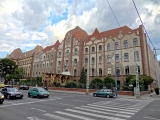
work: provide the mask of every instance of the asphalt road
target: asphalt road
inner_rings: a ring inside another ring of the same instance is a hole
[[[4,104],[0,105],[0,120],[102,120],[106,119],[111,120],[159,120],[160,116],[159,111],[160,113],[160,101],[145,100],[141,100],[122,98],[107,98],[95,97],[83,95],[67,93],[50,92],[50,97],[48,98],[43,98],[39,99],[35,98],[28,98],[27,94],[27,90],[20,90],[22,91],[24,95],[23,99],[18,99],[6,100],[5,99]]]

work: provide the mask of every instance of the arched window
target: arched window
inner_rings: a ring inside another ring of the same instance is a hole
[[[92,47],[92,52],[95,52],[95,47]]]
[[[137,38],[134,38],[133,41],[133,46],[138,46],[138,42]]]
[[[99,45],[99,50],[101,53],[102,49],[102,45]]]
[[[128,48],[128,41],[126,40],[124,40],[124,48]]]
[[[111,75],[111,68],[108,68],[107,73],[108,71],[108,75]]]

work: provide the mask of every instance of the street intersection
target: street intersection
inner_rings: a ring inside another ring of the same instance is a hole
[[[69,93],[50,92],[50,97],[45,99],[41,98],[42,99],[32,98],[28,98],[27,93],[28,92],[24,90],[20,90],[24,93],[24,97],[21,101],[21,99],[6,100],[5,99],[4,104],[0,105],[0,120],[105,120],[103,119],[112,120],[159,120],[160,116],[159,114],[160,108],[160,101],[156,101],[148,99],[130,99],[122,97],[114,98],[109,98],[93,97],[89,94],[88,96],[84,95]]]

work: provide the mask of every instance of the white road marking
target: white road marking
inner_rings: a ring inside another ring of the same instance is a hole
[[[98,113],[102,114],[111,115],[117,116],[120,117],[129,118],[132,117],[128,115],[116,114],[115,112],[115,114],[107,112],[94,110],[83,108],[78,107],[74,107],[74,108],[87,111]]]
[[[27,119],[32,120],[45,120],[40,118],[39,118],[35,116],[31,116],[33,117],[27,117]]]
[[[149,109],[147,110],[156,111],[160,111],[160,110]]]
[[[86,102],[88,101],[77,100],[73,100],[75,101]]]
[[[90,106],[94,106],[99,107],[112,109],[125,111],[136,112],[138,112],[138,110],[134,109],[135,110],[131,109],[133,110],[124,109],[116,108],[113,106],[114,107],[101,106],[97,105],[87,104]]]
[[[117,113],[126,114],[134,115],[135,113],[130,112],[126,112],[125,110],[125,112],[116,110],[106,109],[95,107],[86,106],[82,106],[82,107],[94,109],[105,111],[109,112],[113,112]]]
[[[144,118],[154,120],[160,120],[160,119],[149,117],[142,117]]]
[[[69,119],[55,115],[47,113],[42,115],[44,115],[44,116],[56,119],[57,120],[72,120],[70,119]]]
[[[45,111],[40,109],[32,108],[30,108],[38,111],[47,112]]]
[[[56,113],[68,116],[80,119],[85,120],[96,120],[91,118],[90,118],[79,115],[77,115],[65,112],[59,111],[54,112]]]
[[[58,100],[56,99],[45,99],[47,100],[42,100],[29,102],[19,103],[12,104],[10,105],[6,105],[0,106],[0,107],[4,107],[15,106],[20,105],[29,104],[41,102],[47,101]],[[60,98],[59,97],[59,99],[60,99]]]
[[[78,113],[86,115],[95,116],[93,117],[103,118],[111,120],[127,120],[125,119],[119,118],[107,116],[102,115],[93,113],[86,112],[72,109],[64,109],[67,111]]]
[[[74,105],[66,104],[62,103],[59,104],[69,106],[76,106]]]

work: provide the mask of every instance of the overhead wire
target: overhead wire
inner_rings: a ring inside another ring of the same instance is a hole
[[[150,42],[153,47],[154,48],[155,48],[147,32],[141,18],[139,14],[138,10],[134,1],[135,0],[132,0],[133,3],[135,8],[140,20],[143,27],[148,38]]]

